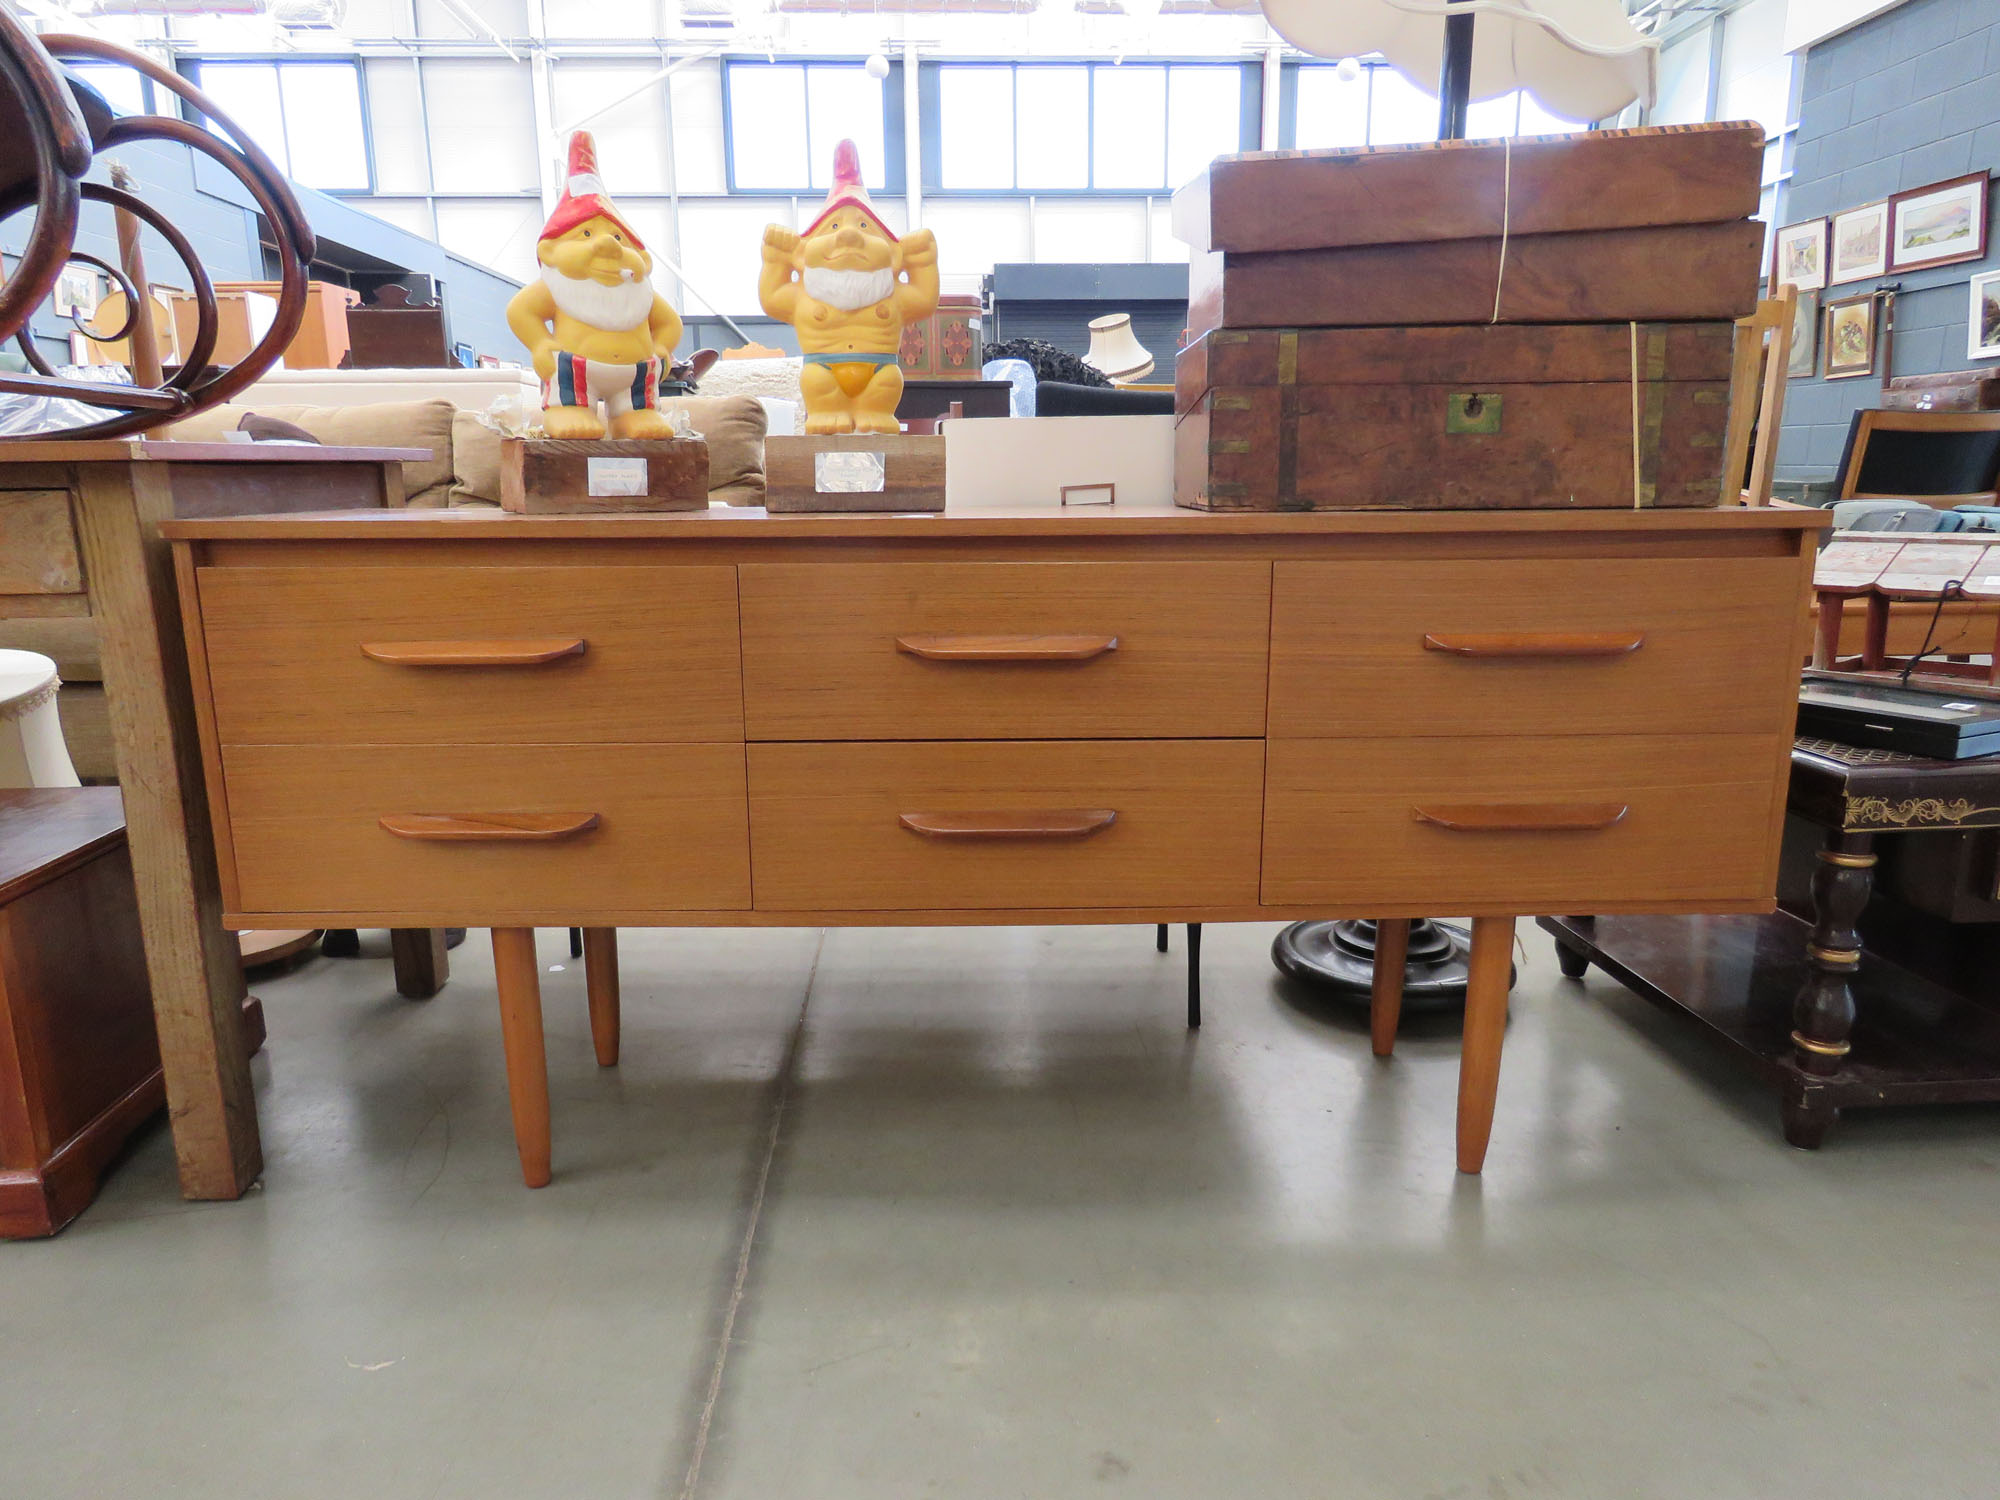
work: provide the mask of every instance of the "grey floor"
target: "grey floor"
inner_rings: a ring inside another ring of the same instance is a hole
[[[1547,938],[1528,927],[1486,1176],[1452,1171],[1455,1039],[1432,1032],[1378,1065],[1358,1024],[1287,1001],[1265,959],[1271,928],[1210,928],[1205,1030],[1182,1029],[1182,933],[1161,957],[1147,927],[1012,930],[626,933],[623,1066],[593,1065],[579,968],[556,930],[541,935],[556,1133],[554,1186],[524,1191],[510,1142],[485,935],[454,952],[452,985],[430,1003],[395,998],[386,959],[323,961],[261,984],[272,1040],[255,1067],[269,1169],[240,1204],[181,1203],[164,1132],[149,1133],[82,1220],[55,1241],[0,1246],[0,1498],[164,1496],[507,1500],[811,1500],[1092,1496],[1536,1500],[1990,1499],[2000,1493],[2000,1110],[1931,1111],[1850,1118],[1817,1156],[1783,1147],[1772,1103],[1683,1032],[1594,974],[1585,988],[1558,979]]]

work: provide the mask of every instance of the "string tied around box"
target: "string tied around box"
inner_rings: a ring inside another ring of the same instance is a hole
[[[1509,247],[1511,223],[1511,169],[1512,135],[1503,138],[1503,212],[1493,308],[1490,323],[1497,324],[1500,320],[1504,279]]]

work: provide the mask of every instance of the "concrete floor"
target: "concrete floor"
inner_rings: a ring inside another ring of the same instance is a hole
[[[0,1246],[0,1498],[166,1496],[448,1500],[818,1500],[1321,1497],[1351,1500],[1991,1499],[2000,1492],[2000,1110],[1923,1111],[1850,1117],[1817,1156],[1781,1144],[1775,1104],[1690,1036],[1594,974],[1584,990],[1558,979],[1547,938],[1528,927],[1487,1174],[1464,1180],[1451,1170],[1456,1038],[1407,1035],[1393,1064],[1373,1062],[1360,1025],[1286,1000],[1266,960],[1269,927],[1209,928],[1204,1032],[1181,1028],[1182,933],[1161,957],[1148,928],[625,933],[626,1050],[615,1072],[593,1065],[579,972],[556,930],[542,934],[558,1176],[544,1192],[522,1189],[510,1137],[484,934],[455,952],[449,989],[426,1004],[395,998],[386,960],[323,961],[262,984],[272,1041],[255,1066],[268,1167],[261,1188],[239,1204],[182,1204],[164,1131],[148,1134],[85,1217],[55,1241]]]

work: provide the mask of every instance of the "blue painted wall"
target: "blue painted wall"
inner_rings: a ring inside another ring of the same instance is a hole
[[[1806,56],[1794,167],[1780,216],[1787,223],[1844,211],[1928,183],[2000,167],[2000,0],[1910,0],[1906,5],[1813,47]],[[1968,278],[2000,266],[2000,196],[1991,193],[1988,259],[1826,289],[1822,298],[1860,294],[1875,285],[1899,284],[1891,373],[1903,376],[1982,366],[2000,373],[2000,362],[1967,359]],[[1880,374],[1873,378],[1792,380],[1778,455],[1779,479],[1816,480],[1834,475],[1853,410],[1880,404]]]

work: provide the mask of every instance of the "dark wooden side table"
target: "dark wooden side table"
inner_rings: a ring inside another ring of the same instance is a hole
[[[1594,962],[1636,994],[1691,1017],[1779,1090],[1786,1140],[1805,1149],[1818,1147],[1844,1107],[2000,1100],[2000,1006],[1988,994],[1964,994],[1864,949],[1858,927],[1874,886],[1878,836],[2000,828],[2000,756],[1945,762],[1802,736],[1793,746],[1787,810],[1825,830],[1811,883],[1814,920],[1809,924],[1785,912],[1758,917],[1544,917],[1538,923],[1555,937],[1564,974],[1577,979]]]
[[[0,1239],[53,1235],[92,1202],[102,1173],[132,1134],[164,1105],[166,1096],[120,792],[112,787],[0,790]],[[249,998],[243,1002],[242,1031],[247,1052],[263,1044],[262,1007]]]

